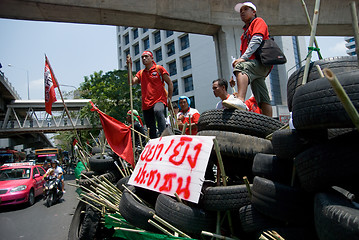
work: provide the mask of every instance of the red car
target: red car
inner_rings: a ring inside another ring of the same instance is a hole
[[[34,204],[35,198],[43,193],[43,187],[44,183],[43,176],[45,174],[45,170],[41,166],[37,166],[32,163],[12,163],[10,164],[5,164],[0,167],[0,206],[8,205],[13,204],[28,203],[30,206]]]

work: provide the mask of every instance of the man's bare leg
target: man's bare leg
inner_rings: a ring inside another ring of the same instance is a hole
[[[271,117],[272,117],[272,106],[270,104],[266,103],[261,103],[261,108],[263,115],[265,115]]]
[[[238,91],[235,96],[239,99],[243,101],[244,103],[249,81],[247,75],[242,73],[243,72],[236,72],[237,83],[237,87]]]

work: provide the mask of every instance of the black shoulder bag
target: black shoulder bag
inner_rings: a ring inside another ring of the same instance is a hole
[[[255,53],[256,59],[258,59],[262,64],[266,66],[284,64],[287,62],[286,58],[282,51],[274,41],[274,40],[270,38],[267,40],[263,40],[261,44],[258,48]]]

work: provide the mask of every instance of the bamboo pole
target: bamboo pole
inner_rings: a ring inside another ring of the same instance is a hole
[[[227,186],[227,181],[224,167],[222,159],[220,152],[218,143],[216,138],[213,139],[216,155],[217,155],[218,163],[220,170],[223,180],[223,185],[226,186]]]
[[[153,218],[161,223],[175,232],[179,233],[182,236],[187,238],[191,238],[191,237],[175,227],[164,220],[152,212],[151,213],[153,214]]]
[[[336,76],[330,69],[326,68],[323,71],[325,76],[329,81],[333,88],[336,94],[340,100],[344,108],[345,109],[357,130],[359,130],[359,116],[358,112],[343,88]]]
[[[308,48],[312,48],[313,46],[314,39],[316,32],[319,14],[320,0],[316,0],[315,5],[314,13],[313,17],[311,33],[310,37],[309,46]],[[303,77],[302,85],[306,84],[308,76],[309,69],[309,65],[311,60],[312,55],[312,51],[311,50],[308,54],[306,61]]]
[[[252,194],[249,182],[247,177],[245,176],[244,175],[243,179],[245,183],[248,193],[251,199],[252,195]]]
[[[117,162],[115,160],[114,162],[115,164],[118,169],[123,177],[126,177],[120,167],[119,167]]]
[[[128,75],[130,87],[130,96],[131,114],[131,124],[133,128],[134,126],[133,107],[133,101],[132,84],[133,77],[132,72],[132,60],[128,62]],[[133,130],[132,133],[132,143],[133,153],[134,161],[136,160],[135,157],[135,134]],[[128,53],[127,58],[127,59],[131,59],[130,55]]]
[[[181,135],[185,135],[185,133],[187,126],[187,122],[185,122],[183,126],[182,132]]]
[[[355,1],[352,1],[350,4],[351,7],[352,23],[353,28],[354,32],[354,37],[356,45],[356,52],[358,63],[359,66],[359,34],[358,19],[356,7],[356,5]]]
[[[191,118],[191,114],[189,114],[189,132],[190,134],[188,135],[192,135],[192,129]]]
[[[150,219],[149,218],[148,223],[149,223],[161,231],[167,235],[171,236],[175,236],[175,235],[171,233],[164,228],[162,227],[158,224]]]
[[[301,0],[302,4],[303,7],[305,12],[307,21],[309,26],[310,26],[310,30],[312,30],[312,26],[311,22],[307,8],[306,4],[305,4],[304,0]],[[317,49],[318,47],[319,49],[319,46],[315,37],[314,38],[314,43]],[[322,59],[322,56],[320,52],[318,51],[317,50],[318,58],[321,59]]]
[[[218,234],[210,233],[212,232],[203,231],[202,230],[201,235],[204,235],[217,238],[217,239],[230,240],[236,240],[236,239],[224,236]]]

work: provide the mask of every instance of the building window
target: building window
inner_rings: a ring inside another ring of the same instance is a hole
[[[161,33],[162,32],[158,31],[153,34],[154,38],[154,40],[155,44],[159,43],[161,40]]]
[[[138,36],[138,29],[136,28],[134,29],[133,30],[133,39],[136,39]]]
[[[123,55],[122,54],[122,50],[120,46],[119,48],[119,56]]]
[[[160,48],[154,51],[155,55],[156,62],[158,62],[162,60],[163,59],[162,56],[162,49]]]
[[[167,56],[171,56],[175,54],[175,46],[173,41],[171,44],[170,42],[167,46]]]
[[[137,44],[133,46],[134,54],[135,56],[138,55],[140,50],[139,49],[139,45],[137,42]]]
[[[118,41],[120,45],[121,43],[121,36],[118,36]]]
[[[141,60],[138,60],[134,62],[135,64],[135,71],[137,72],[141,70],[140,61]]]
[[[124,30],[125,30],[129,27],[127,27],[125,25]]]
[[[173,35],[173,31],[167,30],[166,33],[166,37],[171,37],[169,36]]]
[[[189,97],[189,98],[191,102],[190,106],[191,108],[195,108],[195,100],[194,96],[193,96]]]
[[[125,34],[127,35],[124,35],[124,39],[125,45],[129,44],[129,34]]]
[[[280,89],[280,83],[278,67],[277,65],[273,66],[272,70],[269,76],[270,76],[270,80],[272,99],[271,104],[274,105],[278,105],[282,104],[282,101]]]
[[[182,58],[182,63],[183,71],[190,69],[191,69],[191,60],[190,55],[186,56]]]
[[[150,45],[149,38],[148,37],[144,39],[143,42],[144,50],[145,50],[149,49]]]
[[[148,30],[148,28],[143,28],[143,33],[146,33]]]
[[[183,50],[189,47],[189,39],[188,34],[180,38],[181,48],[181,50]]]
[[[170,76],[175,75],[177,74],[176,61],[174,61],[168,64],[169,70],[169,72]]]
[[[176,80],[174,81],[173,82],[173,96],[175,96],[179,94],[178,89],[178,81]]]
[[[130,49],[128,49],[124,51],[126,58],[130,53]]]
[[[193,81],[193,80],[192,76],[187,76],[189,77],[185,77],[184,80],[184,86],[185,92],[186,92],[194,90]]]

